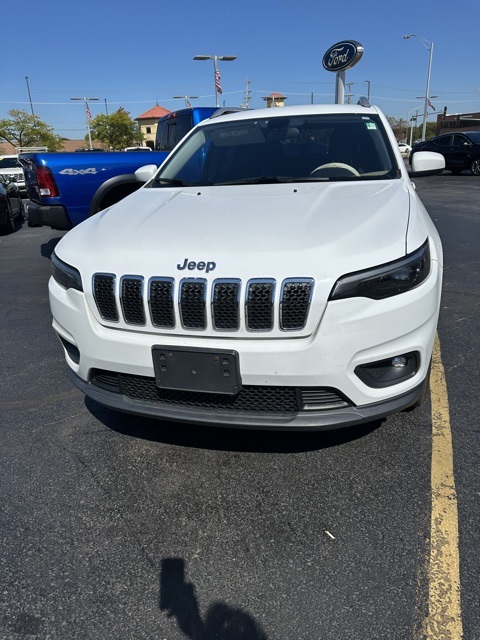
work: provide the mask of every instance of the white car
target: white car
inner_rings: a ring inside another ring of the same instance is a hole
[[[159,169],[152,165],[137,170],[138,180],[149,180],[138,191],[72,229],[55,247],[49,287],[53,326],[63,346],[72,382],[88,396],[110,408],[145,416],[192,423],[292,430],[326,429],[368,422],[418,404],[425,393],[440,303],[443,264],[441,240],[409,177],[393,133],[384,115],[375,106],[314,105],[245,111],[205,120],[185,136]],[[413,159],[412,174],[423,175],[442,172],[445,160],[439,154],[418,152]]]
[[[402,157],[407,158],[408,158],[412,149],[412,147],[407,144],[402,142],[402,143],[399,142],[398,144]]]
[[[18,154],[0,155],[0,175],[3,175],[7,179],[16,182],[22,194],[26,195],[25,179],[23,169],[18,159]]]

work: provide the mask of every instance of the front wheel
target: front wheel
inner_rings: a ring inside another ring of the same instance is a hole
[[[471,164],[471,170],[472,174],[476,176],[480,176],[480,157],[476,157],[478,158],[474,158]]]
[[[0,226],[0,234],[5,235],[15,232],[15,226],[14,215],[9,201],[7,199],[7,220],[5,224]]]

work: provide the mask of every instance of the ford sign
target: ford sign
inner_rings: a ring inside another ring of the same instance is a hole
[[[362,57],[364,50],[363,46],[357,41],[352,40],[340,42],[330,47],[324,55],[322,63],[324,68],[329,71],[335,72],[344,71],[354,66]]]

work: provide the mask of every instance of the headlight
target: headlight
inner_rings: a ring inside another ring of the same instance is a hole
[[[430,271],[430,253],[428,239],[420,248],[405,257],[383,265],[343,276],[336,281],[328,300],[334,300],[355,297],[365,297],[377,300],[401,294],[416,287],[426,279]]]
[[[61,286],[66,289],[72,288],[83,292],[81,277],[79,271],[58,258],[55,253],[52,253],[51,258],[51,274],[55,281]]]

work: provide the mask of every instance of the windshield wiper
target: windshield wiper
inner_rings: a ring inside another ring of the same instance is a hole
[[[254,184],[279,184],[284,183],[307,182],[322,182],[329,181],[329,178],[325,177],[313,177],[305,178],[285,176],[263,176],[256,178],[248,178],[222,182],[214,182],[215,186],[233,185]]]
[[[236,180],[231,180],[223,182],[215,182],[214,184],[215,186],[230,185],[255,184],[272,184],[289,182],[291,180],[283,177],[273,176],[260,176],[262,177],[251,178],[247,178]]]

